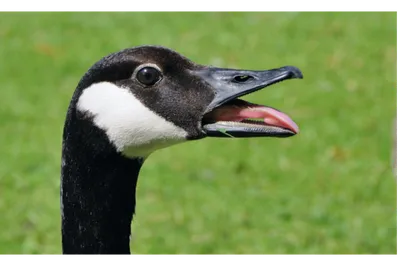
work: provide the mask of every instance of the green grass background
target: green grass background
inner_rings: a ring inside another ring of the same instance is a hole
[[[286,139],[263,138],[249,139],[209,139],[182,144],[156,152],[148,159],[141,172],[137,194],[137,214],[133,224],[132,250],[136,253],[335,253],[396,253],[396,182],[391,169],[392,131],[396,110],[396,13],[90,13],[1,13],[0,19],[0,253],[61,253],[60,237],[59,186],[61,136],[67,105],[79,79],[92,64],[106,54],[128,47],[146,44],[159,44],[175,49],[198,63],[249,69],[264,69],[288,65],[298,66],[304,73],[304,79],[287,81],[245,97],[248,100],[273,106],[288,113],[301,127],[300,135]]]

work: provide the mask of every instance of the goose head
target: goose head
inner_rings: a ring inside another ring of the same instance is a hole
[[[120,154],[130,157],[146,157],[155,150],[191,140],[196,140],[208,137],[232,137],[236,138],[255,137],[289,137],[298,133],[299,129],[289,116],[271,107],[244,101],[240,97],[285,80],[302,77],[301,71],[297,67],[289,66],[260,71],[220,68],[195,63],[176,52],[167,48],[158,46],[142,46],[123,50],[105,57],[93,65],[81,80],[74,95],[77,112],[84,119],[89,120],[106,134],[110,142]]]

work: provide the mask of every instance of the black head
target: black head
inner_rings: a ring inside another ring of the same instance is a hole
[[[283,80],[302,77],[301,71],[294,67],[285,67],[263,71],[240,70],[216,68],[197,64],[169,49],[157,46],[142,46],[121,51],[105,57],[91,67],[81,80],[75,93],[72,106],[81,115],[81,119],[91,120],[95,126],[104,131],[117,150],[130,156],[145,156],[157,149],[188,140],[199,139],[207,136],[220,137],[241,137],[268,136],[285,137],[295,135],[298,131],[297,126],[289,117],[273,108],[246,102],[237,98]]]

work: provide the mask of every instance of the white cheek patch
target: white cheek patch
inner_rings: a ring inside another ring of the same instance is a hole
[[[112,83],[106,82],[94,84],[84,90],[77,103],[77,109],[81,112],[88,112],[94,116],[93,121],[95,125],[105,131],[109,139],[119,151],[130,157],[145,157],[155,150],[169,146],[186,140],[187,132],[181,128],[168,121],[148,108],[139,100],[126,88],[121,88]]]

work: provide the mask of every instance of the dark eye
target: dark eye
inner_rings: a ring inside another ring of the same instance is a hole
[[[161,79],[161,73],[156,69],[152,67],[144,67],[137,72],[136,77],[139,82],[145,85],[149,86],[153,85],[158,81]]]

